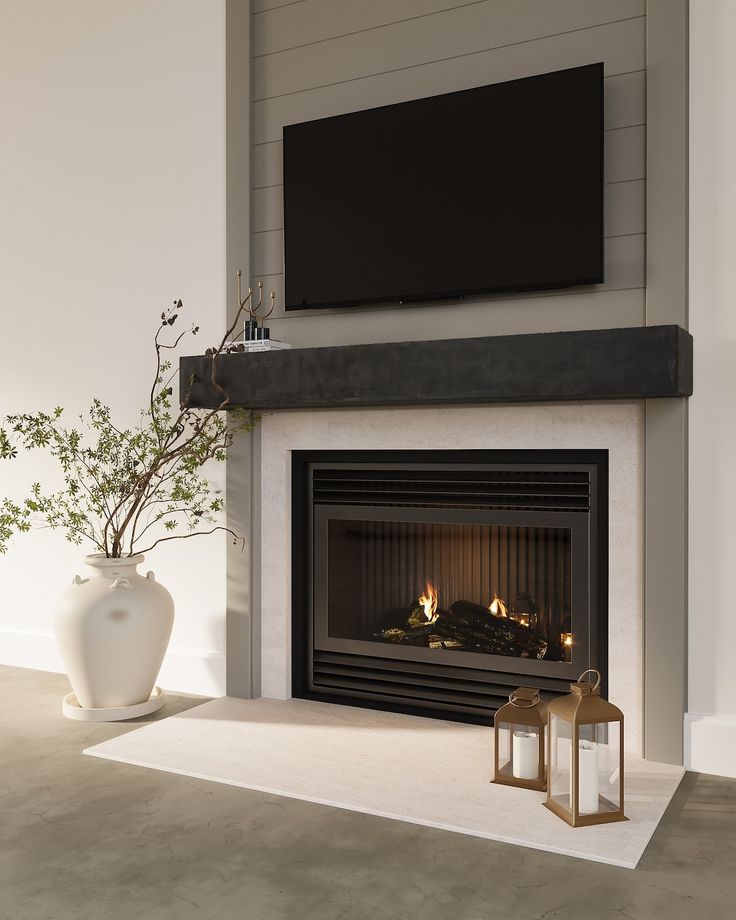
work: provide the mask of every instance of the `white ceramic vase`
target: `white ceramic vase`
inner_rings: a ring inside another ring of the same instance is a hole
[[[84,560],[92,569],[89,579],[77,576],[62,594],[54,620],[56,640],[78,703],[85,709],[108,709],[134,706],[149,700],[168,645],[174,618],[174,602],[168,591],[155,581],[154,572],[148,571],[146,578],[137,572],[137,567],[145,560],[142,554],[116,559],[95,553]]]

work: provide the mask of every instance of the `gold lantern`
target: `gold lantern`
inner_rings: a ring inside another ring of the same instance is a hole
[[[530,688],[519,687],[509,695],[509,702],[497,710],[494,720],[494,776],[491,782],[540,791],[546,790],[545,749],[546,703],[542,702],[538,691]]]
[[[600,696],[600,673],[594,669],[582,673],[577,682],[570,684],[571,694],[554,700],[548,705],[549,733],[549,769],[546,807],[573,827],[599,824],[627,820],[624,814],[624,773],[623,712]],[[596,675],[595,683],[582,679],[588,674]]]

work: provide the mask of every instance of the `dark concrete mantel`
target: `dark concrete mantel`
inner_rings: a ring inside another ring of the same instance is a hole
[[[678,325],[644,327],[313,348],[222,356],[219,360],[218,380],[230,395],[230,404],[258,410],[445,404],[465,404],[687,397],[692,394],[692,337]],[[180,390],[184,393],[192,380],[190,405],[214,408],[221,403],[221,395],[209,383],[211,363],[209,357],[195,356],[181,358]]]

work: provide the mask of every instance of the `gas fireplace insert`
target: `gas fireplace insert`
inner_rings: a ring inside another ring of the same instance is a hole
[[[518,684],[531,685],[550,697],[567,691],[567,683],[591,666],[606,674],[607,630],[607,451],[488,450],[480,451],[293,452],[293,466],[293,696],[486,723]]]

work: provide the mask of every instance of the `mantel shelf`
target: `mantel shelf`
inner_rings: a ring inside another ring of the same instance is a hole
[[[385,406],[640,399],[690,396],[692,392],[692,336],[676,324],[645,327],[310,348],[221,356],[217,379],[229,394],[230,405],[258,410]],[[221,395],[210,383],[211,360],[203,355],[181,358],[181,394],[190,389],[190,405],[214,408],[222,402]]]

